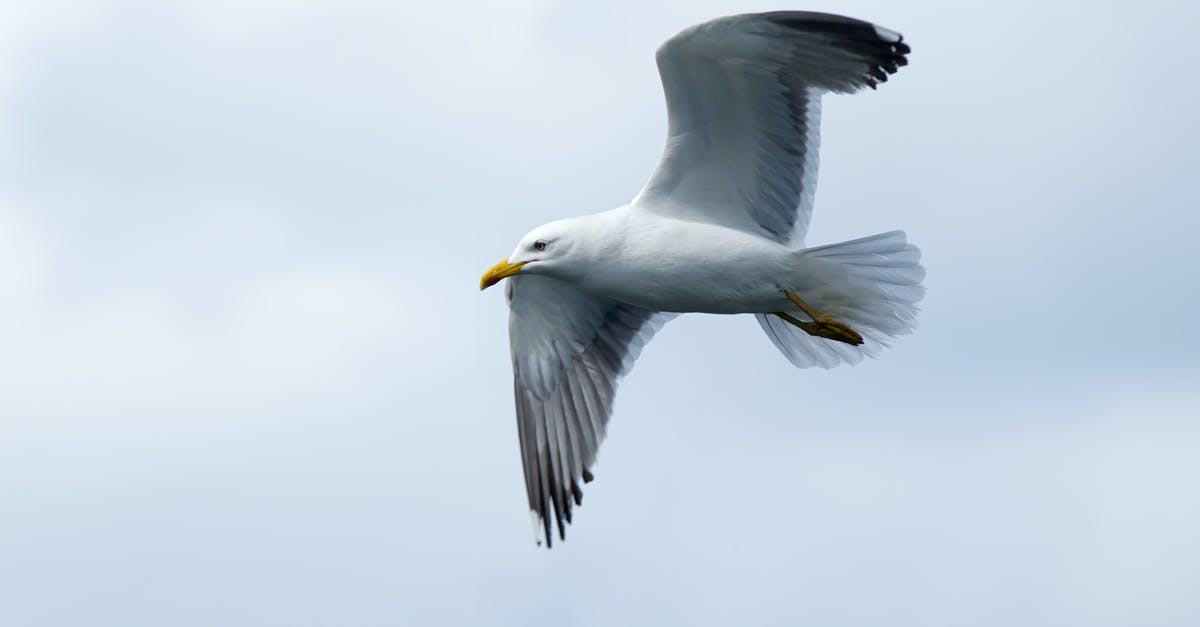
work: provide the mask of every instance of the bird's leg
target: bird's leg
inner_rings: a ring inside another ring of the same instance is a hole
[[[841,342],[856,346],[863,344],[864,340],[861,335],[846,324],[826,314],[816,311],[797,295],[784,289],[784,295],[804,313],[811,318],[811,322],[802,321],[784,312],[775,312],[776,316],[814,336]]]

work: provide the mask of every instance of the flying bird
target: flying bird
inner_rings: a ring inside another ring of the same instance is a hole
[[[811,215],[817,174],[821,96],[826,92],[849,93],[884,82],[903,65],[910,50],[898,33],[849,17],[811,12],[786,11],[723,17],[687,28],[664,43],[655,54],[667,103],[668,135],[663,155],[647,184],[629,204],[605,212],[551,222],[526,233],[510,256],[483,274],[480,290],[506,279],[516,414],[528,501],[538,532],[552,545],[552,520],[561,540],[587,482],[609,420],[618,379],[628,371],[645,343],[671,317],[684,312],[754,315],[770,340],[796,367],[831,367],[873,356],[897,336],[913,331],[924,288],[920,253],[901,230],[808,249],[803,245]]]

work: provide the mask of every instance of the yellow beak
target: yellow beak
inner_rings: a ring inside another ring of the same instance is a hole
[[[507,277],[520,273],[522,268],[527,262],[521,262],[514,264],[510,264],[507,259],[500,262],[487,271],[482,277],[480,283],[480,289],[481,291]]]

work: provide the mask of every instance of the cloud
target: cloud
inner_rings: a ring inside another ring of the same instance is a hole
[[[839,10],[898,28],[914,43],[913,64],[876,93],[826,99],[822,172],[812,243],[904,227],[923,249],[930,273],[921,329],[874,362],[828,372],[792,370],[749,319],[684,316],[650,344],[619,395],[610,435],[567,543],[548,554],[531,547],[516,446],[503,298],[477,290],[478,275],[540,221],[614,207],[634,195],[660,153],[665,124],[652,50],[686,23],[757,7],[717,1],[679,6],[470,3],[418,6],[383,3],[107,3],[5,7],[0,48],[0,483],[4,488],[0,622],[19,624],[305,623],[662,623],[1021,624],[1184,622],[1200,613],[1186,587],[1200,562],[1188,539],[1200,516],[1195,498],[1195,359],[1190,158],[1192,89],[1159,59],[1187,59],[1186,10],[1123,12],[1075,3],[994,6],[857,4]]]

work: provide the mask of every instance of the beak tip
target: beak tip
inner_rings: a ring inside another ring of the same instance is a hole
[[[480,280],[480,290],[481,292],[505,278],[519,273],[526,262],[520,262],[516,264],[509,264],[506,259],[487,271]]]

